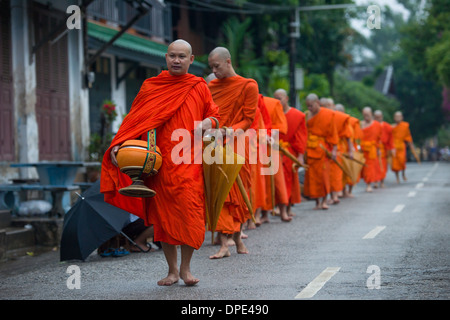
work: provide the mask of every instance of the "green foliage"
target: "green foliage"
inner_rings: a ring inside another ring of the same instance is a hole
[[[441,146],[450,146],[450,126],[444,126],[440,128],[437,135],[438,141],[438,145]]]
[[[361,110],[366,106],[371,107],[373,111],[380,110],[383,112],[384,120],[388,122],[393,122],[393,113],[398,110],[400,106],[399,102],[395,99],[387,97],[373,88],[366,86],[361,82],[345,80],[341,74],[335,74],[335,92],[333,96],[335,103],[341,103],[349,114],[361,119]]]
[[[328,81],[326,75],[322,74],[308,74],[304,76],[304,89],[300,91],[299,96],[300,102],[304,111],[306,110],[305,103],[305,99],[307,95],[311,93],[315,93],[319,97],[328,97],[330,94],[330,90]]]
[[[91,135],[90,139],[90,143],[88,147],[89,160],[102,162],[103,156],[106,151],[109,147],[113,138],[113,134],[111,131],[111,127],[117,116],[116,105],[113,101],[109,100],[104,100],[104,101],[100,108],[101,110],[101,121],[102,125],[101,134],[95,133]]]
[[[429,5],[424,15],[415,20],[410,22],[403,30],[404,38],[400,44],[409,58],[412,67],[421,72],[430,80],[438,82],[443,85],[450,86],[450,58],[449,54],[450,46],[450,3],[446,0],[434,0],[429,2]]]

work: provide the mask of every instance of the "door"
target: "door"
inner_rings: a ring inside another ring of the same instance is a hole
[[[9,0],[0,0],[0,67],[0,161],[14,161],[14,125],[13,127],[14,120],[13,105],[12,68],[11,45],[10,11]]]
[[[68,76],[68,42],[67,35],[65,35],[53,43],[48,42],[39,48],[36,53],[36,74],[37,86],[36,93],[37,99],[36,108],[36,112],[39,134],[39,156],[40,160],[71,160],[70,121],[69,91]],[[33,8],[33,12],[35,36],[35,44],[43,39],[63,21],[65,14],[55,10],[50,11],[35,2]]]

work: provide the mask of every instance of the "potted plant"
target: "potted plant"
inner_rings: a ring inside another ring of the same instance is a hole
[[[103,156],[110,145],[113,138],[113,134],[111,128],[112,124],[115,120],[117,116],[117,107],[114,101],[110,100],[104,100],[101,106],[101,128],[100,133],[93,133],[90,139],[90,143],[88,147],[89,160],[102,163]],[[88,180],[91,182],[95,182],[99,178],[100,172],[101,167],[93,167],[87,172]]]

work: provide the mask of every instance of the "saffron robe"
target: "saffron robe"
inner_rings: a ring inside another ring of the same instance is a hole
[[[245,131],[250,128],[254,120],[258,103],[258,86],[255,80],[246,78],[236,75],[236,76],[212,80],[208,85],[214,101],[219,106],[220,122],[222,127],[232,128],[234,130],[240,130]],[[217,224],[216,231],[222,233],[231,234],[240,231],[241,224],[248,220],[251,216],[238,187],[236,182],[232,188],[226,199]],[[242,167],[239,173],[245,189],[249,198],[251,198],[251,169],[249,161],[249,157],[248,136],[246,140],[245,154],[241,154],[245,159],[245,163]],[[235,149],[237,149],[238,144],[235,139]]]
[[[349,125],[351,133],[351,141],[353,145],[354,151],[355,153],[361,151],[359,151],[360,147],[360,142],[362,138],[362,133],[363,135],[360,125],[360,120],[354,117],[350,116],[349,123]],[[357,178],[355,182],[353,182],[351,178],[346,175],[344,175],[343,179],[345,185],[349,185],[353,186],[359,182],[361,177],[361,173],[360,173]]]
[[[392,126],[388,123],[383,121],[383,122],[379,123],[381,124],[381,137],[379,146],[382,165],[381,170],[381,180],[384,180],[386,176],[388,169],[388,158],[390,155],[390,153],[394,146],[393,145]]]
[[[337,146],[337,155],[336,160],[342,165],[342,153],[348,153],[348,139],[350,139],[352,134],[349,125],[350,116],[349,115],[339,111],[335,111],[335,122],[336,128],[339,138],[339,142]],[[338,192],[342,191],[344,187],[343,180],[344,175],[342,171],[336,163],[330,161],[330,188],[331,192]]]
[[[154,240],[174,245],[186,244],[198,250],[204,241],[205,231],[205,202],[203,172],[202,164],[194,164],[194,148],[191,148],[191,164],[175,164],[171,158],[172,149],[179,143],[171,140],[172,134],[176,129],[186,129],[193,141],[194,122],[210,117],[219,118],[218,108],[214,103],[206,83],[203,79],[190,74],[179,76],[172,76],[168,71],[163,71],[160,75],[145,80],[133,103],[130,111],[123,121],[109,148],[103,158],[101,174],[101,191],[104,195],[105,201],[142,218],[147,226],[154,225]],[[124,196],[118,193],[119,189],[131,184],[131,179],[112,164],[110,156],[111,148],[128,140],[138,139],[151,129],[156,129],[156,142],[161,152],[163,163],[157,175],[146,179],[145,184],[156,192],[156,196],[149,198],[137,198]]]
[[[366,161],[361,174],[366,184],[373,183],[381,180],[381,164],[380,166],[381,159],[378,154],[378,147],[380,143],[381,139],[381,124],[376,121],[372,121],[372,123],[364,128],[362,128],[363,134],[361,142],[361,147],[363,151],[364,155]]]
[[[304,113],[294,108],[290,108],[286,114],[287,124],[288,130],[286,134],[280,134],[280,144],[288,150],[293,155],[297,158],[300,154],[304,154],[306,150],[307,133],[305,117]],[[283,168],[288,199],[290,204],[301,203],[301,195],[300,184],[297,170],[293,170],[293,161],[286,156],[283,156]]]
[[[273,98],[264,96],[264,103],[265,105],[271,120],[271,137],[274,133],[274,130],[278,130],[280,134],[286,134],[288,129],[287,121],[280,100]],[[279,152],[277,162],[278,160],[278,169],[273,172],[275,195],[275,205],[280,204],[288,204],[289,200],[287,192],[282,164],[282,157],[281,152]],[[273,209],[272,198],[272,189],[271,176],[266,174],[266,204],[263,210],[268,210]],[[272,154],[276,156],[276,153]]]
[[[307,157],[306,161],[309,167],[305,172],[304,189],[304,195],[309,198],[325,198],[330,192],[330,185],[329,174],[330,176],[329,162],[325,150],[321,149],[321,145],[330,151],[334,145],[337,145],[339,141],[339,137],[336,129],[335,120],[335,112],[331,110],[321,107],[318,113],[307,120],[308,139],[306,151]]]
[[[392,159],[392,171],[396,172],[405,170],[406,168],[407,157],[406,142],[412,142],[413,140],[410,131],[409,127],[409,123],[403,121],[393,126],[392,133],[393,138],[393,142],[395,150],[395,155]]]

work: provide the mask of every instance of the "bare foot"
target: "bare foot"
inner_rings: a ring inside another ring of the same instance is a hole
[[[366,192],[373,192],[373,190],[371,186],[370,185],[366,187]]]
[[[157,282],[158,285],[161,286],[169,286],[173,285],[173,284],[178,282],[179,278],[179,275],[177,274],[169,273],[167,277],[164,278]]]
[[[215,254],[210,256],[209,258],[212,259],[220,259],[225,257],[229,257],[231,255],[229,250],[228,247],[221,247],[219,251]]]
[[[248,250],[242,241],[238,242],[240,243],[237,243],[236,247],[238,255],[239,254],[248,254],[249,252]]]
[[[248,235],[243,232],[241,232],[241,239],[247,239],[248,237]]]
[[[190,271],[188,271],[180,273],[180,277],[184,282],[186,285],[187,286],[193,286],[197,284],[200,280],[192,275]]]
[[[285,222],[290,222],[292,219],[292,217],[291,217],[286,213],[280,215],[282,221]]]
[[[256,229],[256,225],[257,226],[253,220],[249,220],[248,222],[247,229],[249,230]],[[255,220],[256,222],[256,217]]]
[[[344,193],[344,198],[354,198],[354,195],[350,193]]]
[[[321,207],[322,210],[328,210],[329,208],[327,204],[323,203]]]

